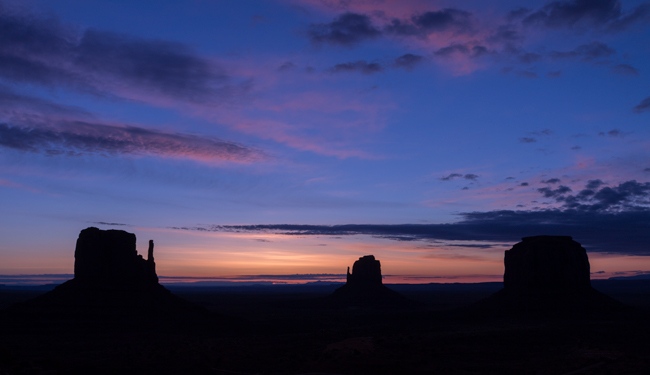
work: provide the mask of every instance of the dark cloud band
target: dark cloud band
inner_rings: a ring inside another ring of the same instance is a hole
[[[353,45],[365,40],[376,38],[381,35],[381,31],[374,26],[371,20],[368,16],[361,14],[349,13],[345,13],[329,23],[311,25],[308,31],[308,35],[312,42],[317,43],[324,43],[344,45]]]
[[[53,155],[62,155],[77,156],[87,154],[120,155],[149,155],[209,162],[227,161],[232,162],[250,162],[263,159],[264,155],[259,151],[234,143],[213,138],[177,133],[167,133],[131,126],[122,127],[102,124],[76,121],[52,128],[11,126],[7,124],[0,124],[0,146],[23,151]]]
[[[642,183],[632,180],[611,187],[607,186],[600,180],[589,180],[584,189],[572,194],[571,188],[560,186],[556,189],[545,188],[538,190],[542,195],[562,203],[559,208],[539,210],[504,210],[462,213],[460,222],[444,224],[409,224],[387,225],[376,224],[320,225],[277,224],[267,225],[218,225],[203,227],[177,229],[210,231],[279,233],[293,235],[323,235],[332,236],[355,235],[367,235],[399,241],[485,241],[516,242],[522,237],[539,234],[572,236],[585,245],[590,251],[629,254],[650,255],[650,249],[647,245],[650,241],[650,182]]]
[[[647,19],[650,14],[650,8],[646,3],[636,7],[627,13],[623,12],[620,0],[573,0],[571,1],[554,1],[547,4],[538,10],[532,12],[528,11],[519,12],[518,16],[525,16],[522,22],[526,25],[539,25],[551,28],[596,27],[606,30],[617,31],[624,29],[634,23]]]
[[[97,30],[76,31],[50,19],[42,19],[10,12],[0,6],[0,77],[15,82],[27,82],[45,85],[59,85],[99,93],[107,93],[120,96],[129,96],[129,90],[190,102],[214,102],[218,99],[223,100],[236,91],[245,89],[231,84],[227,75],[213,62],[197,54],[186,45],[167,41],[144,39]]]
[[[383,70],[382,66],[378,63],[364,61],[362,60],[357,61],[337,64],[328,71],[333,73],[350,72],[359,72],[365,74],[371,74],[379,72]]]

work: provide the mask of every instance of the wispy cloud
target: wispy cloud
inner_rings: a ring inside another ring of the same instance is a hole
[[[376,38],[382,33],[372,23],[371,18],[363,14],[349,13],[344,13],[329,23],[313,24],[309,27],[308,34],[311,41],[315,43],[326,43],[344,45],[352,45],[370,39]]]
[[[238,144],[213,138],[177,133],[168,133],[132,126],[119,126],[85,122],[70,122],[58,127],[25,127],[0,124],[0,146],[22,151],[52,155],[80,156],[86,154],[152,156],[193,160],[205,163],[232,162],[251,162],[261,160],[265,157],[261,152]]]
[[[393,64],[396,67],[406,69],[408,70],[411,69],[423,61],[423,56],[415,54],[408,53],[403,55],[396,58]]]
[[[57,104],[44,99],[21,95],[0,87],[0,119],[5,119],[0,124],[0,147],[52,156],[80,156],[90,154],[109,156],[151,156],[167,158],[185,159],[212,164],[225,162],[251,163],[269,158],[262,151],[236,143],[212,137],[180,133],[166,132],[129,124],[114,124],[97,120],[93,116],[82,110]]]
[[[4,187],[9,188],[22,190],[31,192],[36,193],[40,193],[41,191],[40,190],[11,180],[5,179],[0,178],[0,187]]]
[[[440,178],[440,180],[444,181],[448,181],[461,178],[467,180],[475,181],[477,180],[479,176],[475,174],[471,173],[467,174],[456,173],[452,173],[448,175]]]
[[[625,136],[624,135],[624,134],[621,130],[617,129],[613,129],[606,132],[599,132],[598,135],[600,136],[615,137],[613,138]]]
[[[43,19],[11,12],[6,9],[0,9],[0,76],[9,81],[35,83],[50,86],[59,85],[100,94],[114,95],[146,101],[150,97],[192,103],[217,103],[233,95],[234,91],[244,89],[232,84],[224,70],[214,62],[199,55],[186,45],[167,41],[144,39],[122,34],[118,34],[92,29],[77,31],[52,19]]]
[[[450,32],[454,34],[471,34],[473,30],[472,16],[470,12],[452,8],[447,8],[440,10],[432,10],[416,14],[407,19],[393,18],[385,28],[385,32],[392,34],[403,36],[410,36],[425,37],[433,33]]]
[[[553,198],[561,200],[565,198],[565,194],[567,194],[572,191],[569,187],[562,185],[561,184],[558,188],[554,189],[553,189],[549,187],[545,187],[537,189],[540,193],[542,193],[545,198]]]
[[[131,226],[128,224],[112,222],[108,222],[98,221],[96,222],[92,222],[92,224],[102,225],[109,226]]]
[[[435,51],[433,55],[447,58],[457,56],[465,56],[471,58],[476,58],[490,53],[487,47],[481,45],[463,44],[455,43],[448,46],[443,47]]]
[[[525,16],[522,21],[526,25],[533,25],[551,28],[565,28],[594,27],[608,31],[620,31],[635,23],[640,22],[650,16],[650,9],[647,4],[640,5],[627,12],[623,12],[620,0],[570,0],[568,1],[556,1],[548,3],[538,10],[520,12],[518,16]]]
[[[563,52],[559,51],[551,52],[550,57],[558,59],[564,58],[573,59],[578,59],[589,62],[612,56],[617,52],[614,49],[601,42],[592,42],[590,43],[581,45],[576,47],[572,50]]]
[[[421,50],[420,54],[433,50],[441,62],[457,73],[466,74],[487,65],[500,64],[506,61],[528,65],[542,60],[549,49],[534,51],[526,50],[539,35],[539,30],[553,29],[563,32],[582,31],[582,44],[566,51],[558,50],[550,54],[553,59],[571,58],[579,61],[592,62],[614,57],[615,51],[604,43],[587,39],[605,33],[620,32],[635,24],[641,24],[650,18],[650,5],[644,4],[624,10],[619,0],[582,0],[554,1],[537,8],[515,8],[499,17],[492,12],[485,14],[461,8],[442,8],[435,3],[416,0],[399,2],[399,6],[390,2],[360,1],[350,2],[303,0],[294,0],[328,14],[339,14],[331,22],[314,24],[310,26],[307,34],[314,43],[344,45],[350,47],[375,39],[386,38],[406,46],[418,46]],[[620,74],[634,74],[634,68],[626,64],[614,64],[613,72]],[[524,69],[521,77],[534,78],[540,76],[539,72]],[[482,57],[493,56],[492,60],[478,62]]]
[[[368,62],[364,60],[357,61],[337,64],[328,70],[333,73],[352,72],[359,72],[365,74],[371,74],[379,72],[383,70],[382,66],[378,63],[374,62]]]
[[[631,76],[639,76],[640,74],[638,69],[628,64],[618,64],[614,66],[613,65],[612,70],[613,72],[620,75]]]
[[[644,99],[638,104],[634,107],[634,111],[637,113],[640,113],[650,111],[650,97],[648,97]]]
[[[281,107],[294,104],[305,97],[313,98],[304,86],[292,88],[303,93],[289,98],[264,99],[264,93],[273,89],[275,74],[298,74],[294,64],[283,60],[282,69],[265,70],[244,61],[231,63],[204,56],[185,44],[65,25],[55,19],[48,19],[0,8],[0,77],[8,84],[19,85],[27,83],[84,94],[92,93],[96,99],[119,99],[160,108],[167,108],[262,139],[270,140],[298,150],[339,157],[368,157],[369,153],[350,146],[341,140],[343,135],[328,136],[329,126],[315,126],[305,132],[306,120],[297,113],[277,112],[270,116],[263,116],[271,105]],[[47,143],[54,152],[60,153],[64,142],[75,152],[117,152],[117,146],[108,146],[108,139],[120,131],[136,143],[136,132],[150,141],[146,146],[122,140],[122,153],[164,155],[201,160],[211,159],[248,161],[261,157],[261,153],[234,142],[185,134],[170,134],[167,140],[163,142],[164,132],[154,138],[159,142],[152,147],[154,136],[135,129],[144,128],[136,124],[116,125],[97,120],[90,114],[77,109],[41,102],[36,98],[27,99],[0,89],[1,99],[9,99],[1,105],[3,133],[17,138],[4,144],[31,150]],[[381,126],[375,111],[378,104],[361,102],[357,97],[341,99],[340,91],[310,110],[309,118],[340,124],[338,131],[349,132],[343,128],[357,129],[359,123],[370,124],[371,130]],[[106,138],[90,138],[85,130],[83,135],[78,134],[79,123],[70,130],[60,129],[53,131],[45,112],[65,113],[70,123],[81,121],[88,124],[107,125],[99,128],[109,132]],[[333,72],[351,71],[369,74],[383,69],[379,63],[359,61],[336,65]],[[19,115],[10,107],[10,101],[31,108],[29,114],[23,111]],[[163,149],[172,143],[174,138],[188,147],[181,147],[175,152]],[[353,22],[344,17],[340,27],[356,30]],[[343,101],[351,103],[339,110],[335,104]],[[334,35],[341,30],[334,28]],[[356,106],[350,113],[351,105]]]
[[[254,225],[221,225],[175,228],[185,230],[240,232],[255,232],[305,236],[318,235],[336,236],[355,235],[368,235],[398,241],[483,241],[516,242],[522,237],[541,234],[560,235],[571,235],[592,251],[628,254],[650,254],[645,244],[650,240],[650,182],[642,183],[633,180],[607,187],[602,180],[590,180],[581,191],[574,192],[566,186],[560,186],[556,189],[537,189],[543,197],[550,198],[561,204],[554,208],[531,210],[501,210],[460,213],[461,221],[444,224],[399,224],[395,225],[369,224],[325,225],[276,224]],[[487,248],[489,244],[479,246]]]

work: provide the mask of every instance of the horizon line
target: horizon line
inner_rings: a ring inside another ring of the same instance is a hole
[[[158,276],[160,285],[176,285],[180,284],[191,285],[245,285],[259,284],[268,285],[294,285],[320,283],[346,283],[346,274],[332,273],[308,273],[304,274],[275,274],[208,276],[187,276],[175,275],[167,276],[163,275]],[[451,276],[429,275],[396,275],[390,274],[381,276],[385,284],[446,284],[455,283],[470,284],[494,282],[503,282],[503,275],[465,275]],[[74,274],[61,274],[46,273],[42,274],[0,274],[0,286],[6,287],[15,286],[37,286],[58,285],[74,278]],[[616,274],[605,277],[597,277],[600,273],[592,271],[590,280],[605,280],[625,278],[639,278],[650,277],[650,272],[642,273],[632,272],[624,274]]]

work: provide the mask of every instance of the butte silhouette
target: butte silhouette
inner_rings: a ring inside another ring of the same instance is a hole
[[[503,289],[473,307],[490,315],[519,316],[525,315],[554,317],[596,315],[620,311],[625,306],[592,288],[590,278],[590,266],[586,250],[569,236],[541,236],[524,237],[521,241],[505,252],[504,260],[505,268]]]
[[[120,230],[101,230],[92,226],[81,231],[77,240],[75,249],[74,278],[65,282],[49,292],[17,307],[20,310],[36,313],[40,312],[55,315],[94,317],[127,316],[144,316],[148,318],[158,318],[192,311],[197,312],[202,309],[174,295],[159,283],[155,268],[153,239],[149,241],[148,256],[146,260],[136,252],[136,235]]]
[[[348,266],[346,284],[336,289],[329,299],[332,304],[340,306],[394,306],[411,305],[412,302],[396,292],[383,285],[382,278],[380,261],[375,259],[374,255],[368,255],[360,257],[353,265],[351,273]]]

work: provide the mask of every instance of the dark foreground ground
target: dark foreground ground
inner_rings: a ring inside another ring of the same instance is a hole
[[[17,313],[14,304],[42,294],[44,290],[0,287],[0,374],[115,374],[122,373],[161,374],[398,374],[417,373],[440,374],[650,374],[650,280],[594,281],[595,288],[634,308],[620,312],[564,317],[559,313],[553,317],[520,315],[488,316],[467,307],[501,288],[501,283],[465,284],[394,285],[388,287],[418,303],[401,307],[330,307],[321,300],[337,287],[332,285],[188,288],[169,287],[175,294],[206,308],[207,313],[165,316],[103,312],[70,314],[32,311]]]

